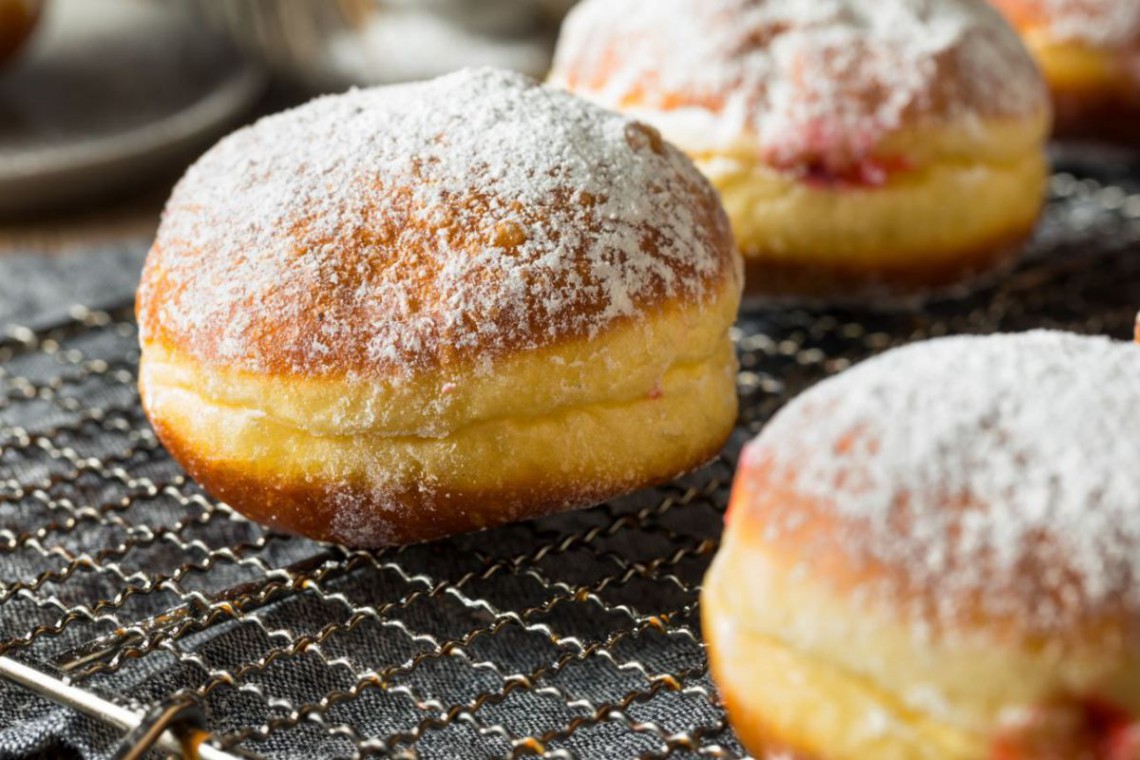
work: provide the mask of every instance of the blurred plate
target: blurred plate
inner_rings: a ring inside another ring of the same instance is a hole
[[[343,81],[361,85],[371,85],[430,79],[469,66],[489,66],[517,70],[537,78],[547,74],[552,53],[552,41],[536,35],[500,38],[475,33],[438,15],[421,10],[388,12],[362,24],[357,28],[332,34],[324,56],[316,67],[320,71],[335,72]]]
[[[310,92],[333,92],[355,85],[364,86],[430,78],[467,66],[489,65],[519,70],[537,77],[546,75],[553,50],[558,22],[571,5],[568,0],[334,0],[194,0],[201,13],[282,78]]]
[[[179,3],[138,0],[54,0],[48,4],[37,35],[21,58],[0,71],[0,215],[47,208],[104,195],[175,170],[202,150],[254,102],[264,86],[261,74],[250,68],[227,43],[208,30]]]

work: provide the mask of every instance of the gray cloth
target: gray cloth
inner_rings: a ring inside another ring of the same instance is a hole
[[[95,307],[122,303],[131,298],[146,250],[146,242],[137,241],[96,248],[81,248],[49,257],[35,252],[10,252],[0,256],[0,325],[43,326],[66,320],[72,305],[85,303]],[[0,679],[0,760],[32,757],[55,758],[81,757],[85,758],[108,757],[119,740],[118,734],[103,724],[66,709]],[[11,580],[6,571],[0,578],[0,582]],[[9,474],[0,467],[0,477]],[[0,561],[0,567],[10,568]]]
[[[132,297],[147,249],[146,240],[135,240],[114,243],[94,248],[74,248],[58,254],[48,255],[30,251],[0,252],[0,325],[15,324],[33,327],[53,324],[68,318],[70,307],[79,304],[94,308],[127,303]]]

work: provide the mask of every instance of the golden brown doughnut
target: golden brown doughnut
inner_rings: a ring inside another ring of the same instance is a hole
[[[1134,146],[1140,145],[1140,0],[991,0],[997,7],[1004,11],[1021,33],[1027,45],[1038,61],[1053,92],[1056,115],[1056,133],[1062,137],[1101,139]]]
[[[810,760],[1129,760],[1140,756],[1140,458],[1140,346],[1061,333],[1038,333],[941,339],[891,351],[812,388],[781,411],[741,456],[724,541],[702,588],[702,619],[713,672],[739,736],[757,757],[781,747]]]
[[[568,19],[559,44],[551,82],[659,127],[665,137],[689,153],[721,192],[747,265],[746,291],[759,296],[819,299],[869,304],[946,288],[1011,265],[1041,209],[1047,171],[1043,148],[1050,121],[1048,93],[1032,60],[1002,16],[979,0],[835,0],[827,3],[790,0],[584,0]]]
[[[715,456],[734,425],[735,356],[728,335],[741,296],[740,260],[715,192],[683,154],[662,141],[655,130],[514,74],[477,69],[421,84],[353,91],[270,117],[223,140],[190,169],[174,191],[146,265],[137,301],[142,347],[140,386],[146,409],[163,443],[198,482],[252,519],[307,536],[365,547],[419,541],[592,503],[673,477]]]
[[[21,49],[31,35],[39,19],[43,4],[42,0],[0,0],[0,64],[5,63]]]

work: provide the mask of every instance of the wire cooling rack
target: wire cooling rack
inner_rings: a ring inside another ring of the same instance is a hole
[[[702,576],[717,547],[737,450],[781,404],[810,384],[876,352],[913,340],[955,333],[1054,327],[1127,338],[1140,300],[1140,196],[1116,185],[1061,173],[1054,177],[1045,221],[1026,263],[1001,285],[963,300],[930,304],[922,312],[870,315],[782,309],[748,316],[733,331],[740,357],[741,419],[723,457],[688,478],[589,510],[431,544],[370,554],[283,536],[253,524],[202,493],[165,454],[143,416],[136,391],[136,331],[129,306],[99,312],[77,307],[67,322],[40,330],[8,326],[0,345],[0,676],[121,731],[120,757],[137,757],[148,749],[172,755],[198,743],[203,758],[255,755],[273,758],[385,755],[401,757],[741,757],[709,677],[699,629],[698,596]]]

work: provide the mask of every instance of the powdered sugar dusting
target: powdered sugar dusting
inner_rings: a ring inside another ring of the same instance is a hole
[[[868,559],[900,570],[897,582],[929,591],[924,616],[951,621],[964,600],[981,604],[987,613],[1010,616],[1032,629],[1047,630],[1077,618],[1129,610],[1132,621],[1140,616],[1140,346],[1053,332],[943,339],[891,351],[811,389],[780,413],[744,454],[753,471],[763,462],[775,467],[777,481],[789,478],[795,489],[834,512],[846,526],[840,547],[856,563]],[[796,526],[796,514],[773,516],[764,533],[773,541]]]
[[[372,493],[366,495],[345,484],[327,488],[325,493],[331,508],[332,521],[328,534],[338,542],[350,546],[386,546],[394,543],[394,534],[391,524],[399,519],[400,515],[394,511],[387,511],[376,506],[399,502],[375,498]]]
[[[976,115],[1027,115],[1047,108],[1048,96],[1037,70],[1015,34],[996,11],[980,0],[811,0],[587,0],[577,8],[564,28],[552,80],[614,107],[658,110],[663,116],[696,112],[714,117],[703,128],[725,142],[745,134],[757,135],[773,163],[812,162],[838,166],[867,154],[885,137],[916,118],[943,122]]]
[[[1140,44],[1140,0],[1039,0],[1046,24],[1052,34],[1059,39],[1086,42],[1097,46],[1124,47]]]
[[[730,232],[713,190],[686,158],[642,125],[515,74],[486,69],[461,72],[429,83],[352,91],[264,119],[222,141],[189,170],[169,202],[139,293],[144,343],[157,332],[204,359],[247,370],[408,375],[421,368],[476,361],[485,369],[502,353],[595,333],[619,319],[634,317],[667,298],[700,300],[720,291],[735,269]]]

